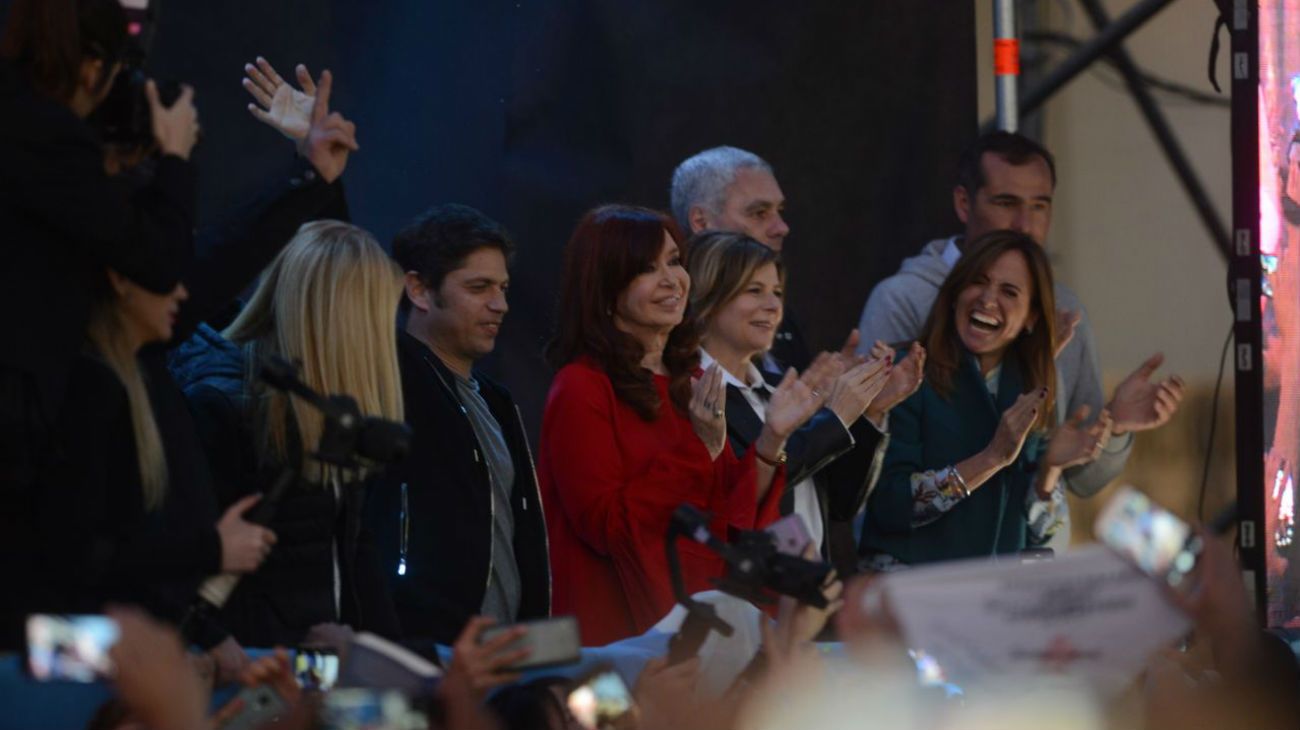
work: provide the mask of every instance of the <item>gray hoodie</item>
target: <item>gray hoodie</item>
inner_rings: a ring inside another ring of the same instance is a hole
[[[877,339],[892,344],[909,342],[919,336],[940,287],[952,268],[942,254],[954,238],[930,241],[918,255],[905,259],[898,273],[880,282],[869,295],[860,320],[860,352],[866,352]],[[1058,421],[1086,404],[1094,417],[1103,405],[1099,360],[1086,311],[1076,295],[1058,281],[1055,286],[1057,309],[1079,311],[1082,317],[1072,340],[1057,359],[1058,385]],[[1067,488],[1080,497],[1091,497],[1121,473],[1130,452],[1133,440],[1132,433],[1112,439],[1097,461],[1066,471]]]

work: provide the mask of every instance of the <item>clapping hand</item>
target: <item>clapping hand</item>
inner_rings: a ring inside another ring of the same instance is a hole
[[[721,453],[726,444],[726,429],[725,406],[726,390],[721,367],[716,362],[707,368],[702,376],[692,381],[692,396],[689,407],[689,415],[695,432],[706,447],[712,459],[716,459]]]
[[[311,125],[313,108],[317,92],[316,86],[305,66],[299,63],[295,70],[301,91],[286,83],[269,63],[263,57],[258,57],[255,64],[246,64],[244,68],[246,75],[242,82],[244,87],[257,102],[248,104],[249,111],[260,121],[277,130],[290,139],[299,140],[306,137]]]
[[[1012,464],[1018,457],[1026,439],[1045,403],[1046,389],[1042,388],[1020,395],[1015,403],[1003,413],[993,439],[986,450],[989,456],[1000,468]]]
[[[1057,310],[1055,337],[1053,357],[1059,357],[1066,347],[1072,340],[1078,326],[1082,319],[1082,312],[1071,310]]]
[[[1151,377],[1164,361],[1164,354],[1157,353],[1147,360],[1117,387],[1108,408],[1114,419],[1113,432],[1117,434],[1155,429],[1166,424],[1177,411],[1184,395],[1185,383],[1177,376],[1172,376],[1158,383],[1151,382]]]
[[[916,392],[924,379],[926,352],[923,346],[918,342],[913,342],[906,355],[894,365],[883,388],[871,403],[867,410],[867,416],[877,423],[893,408]],[[886,344],[878,341],[872,350],[873,357],[884,357],[893,358],[893,350]]]
[[[1066,422],[1056,429],[1050,440],[1043,462],[1047,467],[1065,469],[1095,460],[1109,440],[1112,423],[1111,415],[1104,408],[1092,425],[1084,425],[1091,409],[1086,405],[1082,405]]]
[[[807,368],[800,374],[800,379],[810,390],[819,395],[829,394],[836,380],[848,370],[854,363],[850,360],[844,359],[841,353],[822,352],[816,356]]]
[[[825,394],[816,393],[798,378],[795,370],[790,368],[770,397],[766,412],[764,429],[784,443],[792,433],[811,418],[825,401]]]
[[[827,405],[840,419],[842,423],[850,425],[865,413],[886,386],[893,368],[892,357],[870,359],[853,367],[836,379],[832,385]]]

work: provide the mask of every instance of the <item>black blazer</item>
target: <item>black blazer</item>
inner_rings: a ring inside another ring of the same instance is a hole
[[[383,570],[389,582],[405,640],[413,642],[430,640],[450,645],[469,618],[480,612],[490,570],[492,527],[492,503],[489,471],[479,443],[455,389],[454,375],[422,341],[402,331],[398,343],[406,418],[414,433],[409,457],[388,471],[371,492],[366,521],[374,534]],[[534,465],[521,417],[509,391],[475,371],[481,394],[501,427],[512,457],[516,476],[512,496],[515,529],[514,550],[521,581],[520,620],[544,617],[550,613],[550,576],[546,530]],[[405,573],[398,574],[398,565],[405,557]]]
[[[793,485],[812,476],[825,527],[823,543],[820,547],[823,557],[830,558],[833,552],[830,539],[832,523],[851,521],[865,501],[870,487],[879,476],[880,466],[888,439],[864,418],[860,418],[846,430],[836,414],[828,408],[822,408],[802,427],[792,434],[786,445],[786,490],[780,502],[781,515],[793,513]],[[734,453],[743,454],[760,434],[764,425],[737,386],[727,385],[726,414],[728,438]],[[781,376],[764,372],[763,377],[774,388],[779,382]],[[853,545],[837,547],[852,550]]]

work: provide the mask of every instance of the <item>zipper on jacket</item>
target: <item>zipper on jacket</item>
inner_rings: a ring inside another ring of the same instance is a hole
[[[410,520],[408,496],[408,485],[404,481],[400,486],[400,492],[401,506],[399,514],[399,533],[400,537],[399,558],[397,569],[397,575],[402,576],[406,575]]]
[[[487,574],[485,578],[484,598],[490,588],[491,578],[494,562],[494,541],[496,502],[494,485],[492,483],[492,477],[490,469],[480,461],[478,449],[474,449],[475,457],[487,474],[489,489],[490,520],[489,539],[489,558]]]

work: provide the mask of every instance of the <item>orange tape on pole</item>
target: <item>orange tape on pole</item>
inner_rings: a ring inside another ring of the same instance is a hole
[[[995,38],[994,43],[994,74],[1000,76],[1006,75],[1019,76],[1019,43],[1017,39],[1011,38]]]

